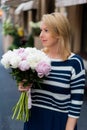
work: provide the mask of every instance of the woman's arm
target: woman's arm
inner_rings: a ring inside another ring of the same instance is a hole
[[[76,55],[76,56],[73,57],[72,68],[72,75],[70,84],[70,88],[71,100],[69,108],[68,119],[66,125],[66,129],[64,130],[74,130],[75,127],[77,123],[77,121],[80,115],[81,107],[83,103],[84,88],[85,84],[85,71],[83,62],[81,58]]]
[[[68,118],[66,126],[66,129],[64,130],[74,130],[75,127],[77,122],[77,118],[69,117]]]

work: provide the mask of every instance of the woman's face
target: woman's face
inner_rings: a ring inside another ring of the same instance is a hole
[[[51,32],[45,24],[43,21],[41,24],[41,25],[40,29],[41,27],[40,39],[42,43],[43,46],[49,48],[54,47],[58,47],[58,36],[52,36],[52,33]]]

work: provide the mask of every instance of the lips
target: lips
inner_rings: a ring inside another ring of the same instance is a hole
[[[42,42],[47,42],[47,40],[42,40]]]

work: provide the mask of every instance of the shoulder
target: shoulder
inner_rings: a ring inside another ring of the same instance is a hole
[[[81,56],[77,54],[72,53],[69,59],[71,60],[69,61],[72,61],[74,63],[83,64],[83,60]]]
[[[78,72],[84,69],[84,65],[83,60],[80,55],[76,54],[73,53],[69,59],[71,64],[74,69]]]

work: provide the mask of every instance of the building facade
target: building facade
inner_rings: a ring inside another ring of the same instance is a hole
[[[51,0],[51,3],[50,0],[20,0],[7,0],[5,3],[5,5],[9,6],[9,15],[14,18],[14,23],[18,23],[20,25],[25,29],[25,35],[29,34],[30,29],[29,25],[29,21],[33,21],[35,22],[40,21],[41,18],[43,14],[48,13],[54,12],[55,11],[64,13],[69,20],[71,25],[72,31],[72,41],[71,48],[73,52],[78,53],[82,53],[87,54],[87,37],[86,39],[87,31],[87,0],[55,0]],[[19,9],[19,13],[17,13],[17,9]],[[23,7],[23,4],[25,4],[25,7]],[[28,6],[27,6],[26,2],[27,3],[28,1]],[[32,1],[32,4],[30,4],[31,2]]]

